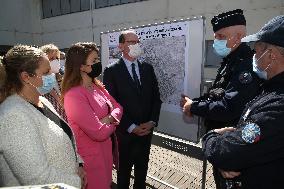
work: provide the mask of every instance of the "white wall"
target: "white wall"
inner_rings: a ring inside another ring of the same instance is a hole
[[[198,15],[204,15],[207,19],[206,32],[206,39],[213,39],[212,27],[210,21],[213,16],[224,11],[239,8],[244,9],[248,25],[248,33],[256,32],[266,21],[277,15],[284,14],[284,0],[275,0],[271,1],[267,0],[189,0],[149,0],[147,1],[98,9],[93,10],[94,27],[93,29],[95,42],[99,43],[100,37],[100,32],[105,32],[105,31],[152,23],[183,18],[192,17]],[[71,44],[77,41],[92,41],[91,16],[91,11],[45,19],[41,21],[43,28],[43,42],[48,43],[49,41],[58,42],[60,47],[67,47]]]
[[[33,43],[40,44],[40,35],[41,29],[35,26],[34,21],[37,20],[39,24],[39,18],[34,17],[34,13],[40,11],[35,8],[39,1],[37,0],[2,0],[0,8],[0,45],[12,45],[17,43],[30,44],[35,44]]]
[[[62,48],[67,48],[73,43],[79,41],[92,41],[94,34],[94,42],[99,43],[100,37],[100,33],[105,31],[158,22],[202,15],[207,18],[206,32],[206,39],[213,39],[212,27],[210,21],[213,15],[229,10],[239,8],[244,9],[247,20],[248,33],[256,32],[263,24],[276,15],[284,14],[284,0],[153,0],[97,9],[93,10],[93,16],[94,26],[92,31],[91,22],[91,11],[76,13],[45,19],[41,19],[41,0],[1,0],[0,13],[0,45],[12,45],[18,43],[25,43],[39,45],[52,42]]]

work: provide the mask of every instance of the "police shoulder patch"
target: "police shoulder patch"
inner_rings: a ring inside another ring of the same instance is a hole
[[[246,71],[245,71],[241,73],[240,72],[239,79],[240,83],[244,84],[248,84],[248,83],[252,82],[252,76],[250,72]]]
[[[254,123],[250,123],[248,124],[243,128],[241,132],[242,134],[242,139],[247,143],[255,143],[259,141],[260,139],[261,132],[260,131],[260,127],[256,124]]]

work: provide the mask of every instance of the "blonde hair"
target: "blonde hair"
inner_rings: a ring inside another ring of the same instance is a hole
[[[7,52],[2,61],[2,67],[1,71],[4,72],[5,76],[0,80],[1,83],[3,83],[3,87],[1,87],[0,96],[0,103],[4,101],[7,97],[21,90],[23,86],[22,82],[20,78],[20,74],[23,72],[27,72],[31,76],[35,75],[35,71],[39,66],[39,61],[40,61],[42,57],[46,56],[46,55],[43,51],[38,48],[30,46],[24,45],[16,45]]]
[[[49,54],[55,52],[60,52],[58,47],[53,44],[47,44],[40,47],[40,49],[48,55]]]

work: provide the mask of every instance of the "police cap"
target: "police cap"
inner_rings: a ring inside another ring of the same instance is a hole
[[[263,42],[278,46],[283,47],[284,47],[284,15],[279,15],[281,16],[277,16],[272,19],[261,28],[257,33],[247,36],[242,39],[242,43],[243,42],[260,41]]]
[[[211,21],[213,27],[213,31],[215,32],[223,28],[236,25],[246,25],[246,20],[243,14],[243,10],[239,9],[235,9],[237,10],[234,10],[219,14],[219,15],[213,17]]]

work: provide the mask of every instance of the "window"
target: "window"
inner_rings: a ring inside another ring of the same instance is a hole
[[[42,12],[43,18],[47,18],[67,14],[84,11],[90,10],[90,6],[91,2],[92,1],[94,9],[95,8],[96,9],[113,6],[129,3],[139,2],[142,1],[147,1],[145,0],[42,0]]]
[[[120,5],[121,4],[121,0],[109,0],[109,5],[108,3],[109,6]]]
[[[90,0],[81,0],[81,11],[85,11],[90,9]]]
[[[69,14],[70,12],[70,5],[69,0],[63,0],[59,1],[61,2],[61,13],[64,14]]]
[[[96,9],[101,8],[113,6],[118,5],[129,3],[139,2],[143,1],[147,1],[145,0],[93,0],[95,3],[95,7]]]
[[[122,5],[123,4],[128,3],[132,3],[138,1],[136,0],[121,0]]]
[[[45,1],[47,0],[42,0],[43,13],[43,17],[45,18],[52,17],[56,16],[61,15],[60,6],[60,1],[58,0],[53,0]]]
[[[101,8],[109,6],[108,5],[108,0],[94,0],[95,2],[95,7],[97,8]]]
[[[78,12],[82,11],[81,10],[81,1],[79,0],[70,0],[71,13]]]

